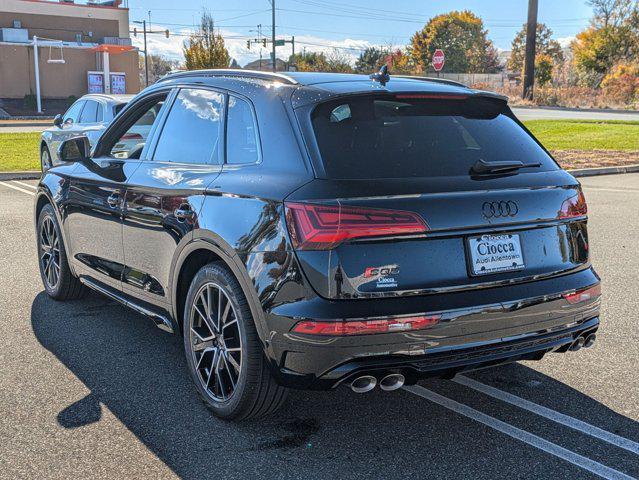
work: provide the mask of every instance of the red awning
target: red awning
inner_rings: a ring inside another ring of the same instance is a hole
[[[96,47],[92,49],[92,51],[99,52],[107,52],[111,54],[116,54],[123,53],[134,50],[134,46],[114,45],[103,44]]]

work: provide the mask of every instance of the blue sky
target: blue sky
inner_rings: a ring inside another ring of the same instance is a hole
[[[372,45],[405,45],[412,34],[433,16],[452,10],[468,9],[482,17],[490,37],[498,48],[508,50],[513,37],[526,20],[528,0],[457,0],[453,1],[401,0],[388,1],[376,0],[276,0],[276,16],[277,36],[283,39],[295,35],[297,51],[304,47],[311,51],[336,49],[354,59],[364,47]],[[178,59],[183,37],[198,20],[202,8],[206,7],[212,12],[225,39],[230,52],[242,65],[259,57],[259,48],[246,49],[246,40],[257,36],[257,25],[261,23],[264,34],[270,35],[271,16],[269,0],[128,0],[131,21],[147,19],[149,9],[154,30],[167,28],[179,34],[167,40],[161,35],[150,36],[150,50]],[[554,32],[555,38],[565,43],[586,26],[592,13],[584,0],[539,0],[539,21],[546,23]],[[279,58],[286,58],[290,53],[290,45],[277,50]],[[262,49],[264,57],[268,56],[268,49]]]

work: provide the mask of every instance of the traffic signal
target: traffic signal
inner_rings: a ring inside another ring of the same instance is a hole
[[[137,28],[134,27],[133,34],[134,32],[134,37],[137,37]]]
[[[266,38],[265,38],[263,39],[262,40],[262,44],[264,48],[266,48],[267,42]]]

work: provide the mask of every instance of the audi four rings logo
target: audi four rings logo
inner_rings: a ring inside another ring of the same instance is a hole
[[[514,217],[518,212],[518,207],[516,203],[512,201],[496,201],[494,202],[484,202],[482,209],[483,216],[487,218],[491,218]]]

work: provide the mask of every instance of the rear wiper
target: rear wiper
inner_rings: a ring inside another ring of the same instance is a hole
[[[480,158],[471,168],[471,172],[479,174],[495,173],[510,172],[508,171],[518,170],[522,168],[540,167],[542,163],[531,163],[525,164],[520,161],[501,161],[487,162]]]

